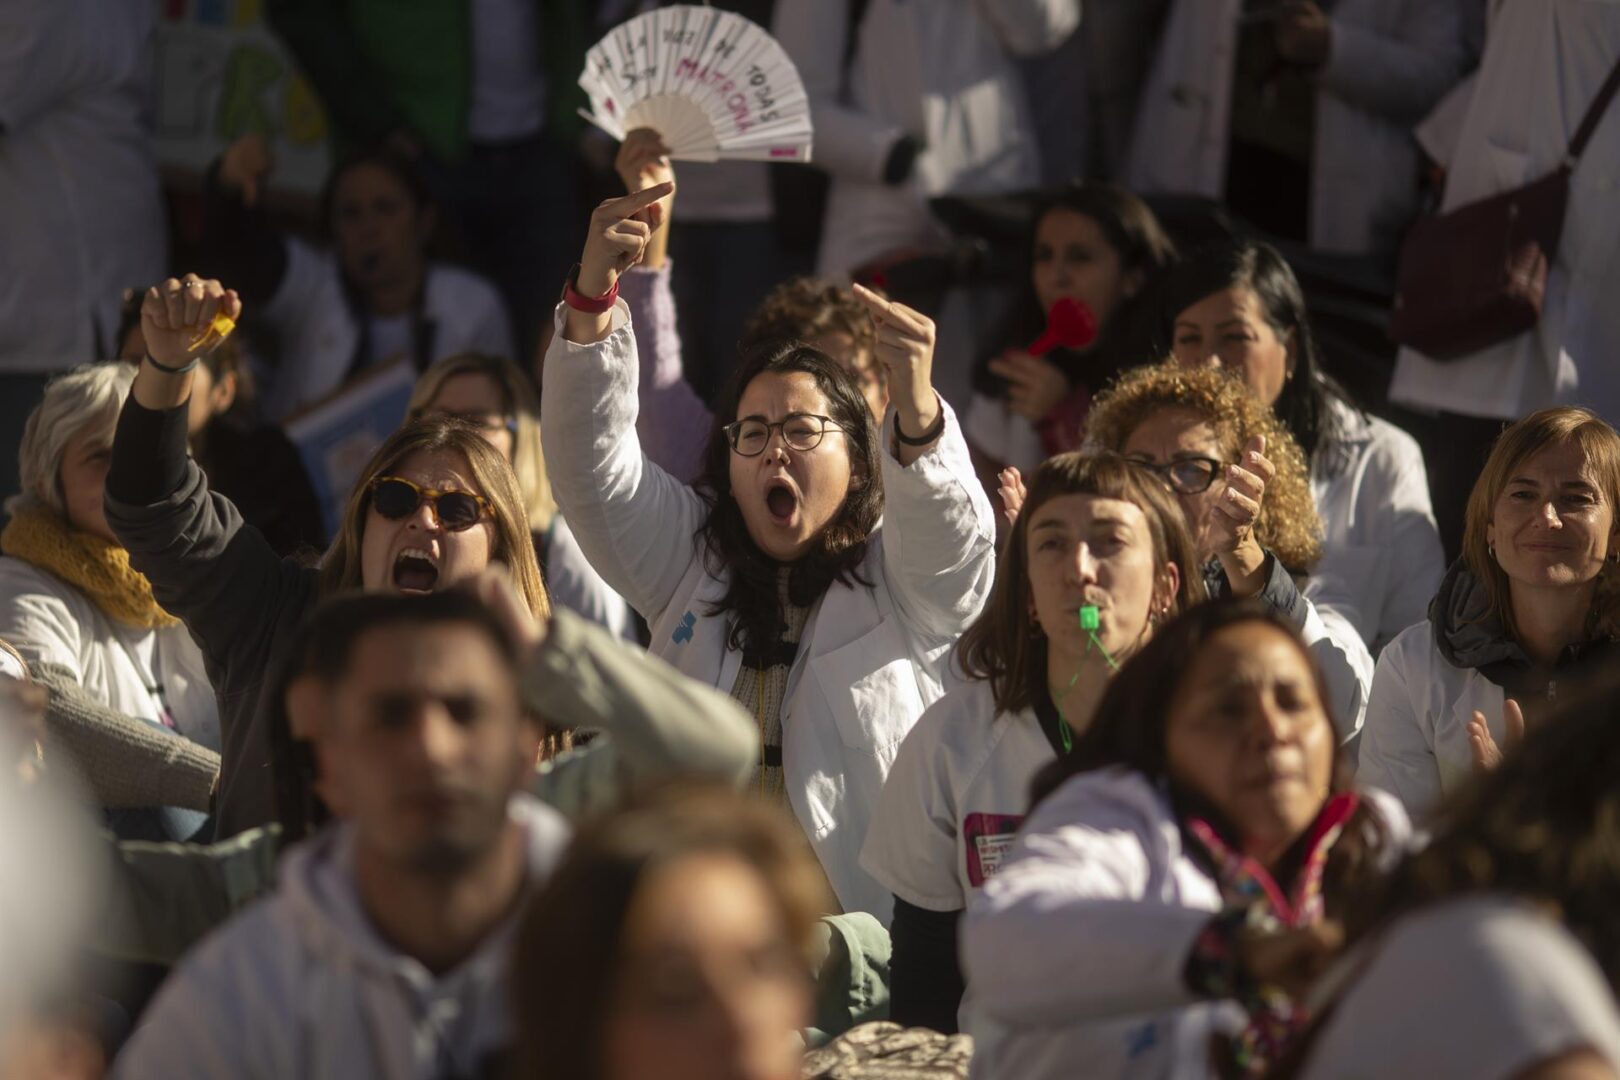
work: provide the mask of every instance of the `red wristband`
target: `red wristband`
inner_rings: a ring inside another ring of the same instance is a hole
[[[568,306],[583,313],[594,314],[601,314],[611,310],[614,306],[618,297],[619,285],[617,279],[606,294],[599,297],[589,297],[579,292],[576,286],[581,266],[576,263],[569,274],[562,299]]]

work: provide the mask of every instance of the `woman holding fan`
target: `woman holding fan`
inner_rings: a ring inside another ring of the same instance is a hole
[[[656,203],[672,189],[665,183],[601,205],[592,217],[582,260],[566,290],[543,371],[543,440],[555,494],[593,565],[652,625],[652,649],[691,677],[729,690],[755,713],[760,732],[759,789],[787,800],[810,839],[843,909],[887,916],[890,895],[856,865],[866,825],[900,741],[926,706],[944,693],[949,648],[984,606],[993,576],[994,521],[953,415],[931,386],[934,325],[916,312],[862,291],[878,327],[877,354],[885,368],[892,402],[880,434],[855,383],[839,364],[815,349],[793,345],[761,348],[745,356],[716,412],[702,474],[694,491],[646,460],[635,430],[638,359],[628,309],[616,299],[619,276],[637,263],[663,218]]]

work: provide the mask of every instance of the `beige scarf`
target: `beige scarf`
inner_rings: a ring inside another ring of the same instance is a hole
[[[147,629],[177,625],[179,620],[165,612],[155,600],[149,580],[131,567],[127,549],[69,526],[60,516],[36,506],[19,510],[0,534],[0,551],[48,572],[79,589],[110,619],[128,626]]]

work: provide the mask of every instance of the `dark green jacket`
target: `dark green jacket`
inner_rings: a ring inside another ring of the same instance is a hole
[[[318,92],[332,124],[334,145],[341,152],[370,145],[401,129],[415,134],[439,160],[454,162],[462,159],[468,145],[467,122],[472,96],[472,32],[470,0],[268,0],[266,18],[292,52]],[[569,139],[579,128],[577,109],[585,100],[576,83],[587,51],[591,4],[583,0],[532,0],[540,7],[541,57],[547,88],[547,128],[556,136]]]

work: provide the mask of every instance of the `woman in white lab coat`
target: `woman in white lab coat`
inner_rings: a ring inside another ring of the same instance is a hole
[[[1160,332],[1179,362],[1192,366],[1212,365],[1233,371],[1278,415],[1307,457],[1312,495],[1323,526],[1322,555],[1305,592],[1316,602],[1333,607],[1352,623],[1374,654],[1405,628],[1423,620],[1445,568],[1422,452],[1411,435],[1359,409],[1342,388],[1322,371],[1300,285],[1285,259],[1268,244],[1240,239],[1216,244],[1173,268],[1163,287],[1167,324]]]
[[[880,434],[860,390],[846,371],[820,351],[796,345],[762,348],[745,357],[719,407],[696,491],[647,461],[635,433],[638,359],[627,306],[616,301],[618,275],[636,262],[661,219],[657,202],[672,190],[666,183],[603,205],[593,215],[583,259],[566,295],[543,370],[542,433],[554,493],[591,565],[651,624],[651,650],[696,679],[730,691],[756,714],[761,740],[756,785],[766,795],[786,800],[809,837],[843,909],[888,916],[891,895],[856,864],[868,821],[901,740],[917,718],[945,689],[949,648],[984,606],[994,574],[994,526],[989,502],[975,477],[957,421],[930,385],[934,326],[916,313],[862,291],[877,320],[877,357],[886,369],[891,405]]]

